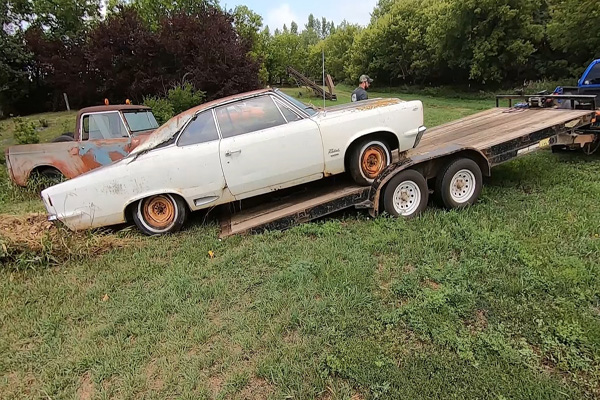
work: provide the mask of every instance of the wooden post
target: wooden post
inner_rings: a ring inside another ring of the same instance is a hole
[[[70,108],[69,102],[68,99],[67,94],[63,92],[63,96],[66,104],[67,111],[71,111]]]

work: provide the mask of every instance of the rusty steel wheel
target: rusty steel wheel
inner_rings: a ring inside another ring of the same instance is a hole
[[[387,143],[379,140],[368,139],[360,142],[352,148],[349,160],[350,173],[355,181],[361,185],[370,185],[391,162],[391,151]]]
[[[371,180],[376,178],[383,170],[387,165],[387,155],[384,148],[377,145],[371,145],[362,153],[361,167],[364,174],[366,178]]]
[[[149,197],[138,202],[133,214],[134,220],[139,229],[146,234],[151,235],[158,235],[175,232],[180,230],[187,216],[187,207],[180,197],[169,194],[162,194]]]

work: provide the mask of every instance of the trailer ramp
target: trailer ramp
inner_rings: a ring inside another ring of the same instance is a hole
[[[265,202],[259,205],[247,208],[237,212],[226,212],[221,219],[221,238],[243,233],[254,233],[269,230],[284,230],[292,226],[328,215],[341,210],[355,206],[368,199],[370,187],[359,186],[346,179],[336,182],[335,178],[326,178],[320,182],[305,185],[298,191],[276,201],[269,201],[268,196],[264,196]]]

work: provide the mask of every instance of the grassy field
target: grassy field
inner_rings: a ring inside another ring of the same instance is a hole
[[[432,207],[421,217],[410,221],[382,217],[374,220],[355,210],[287,231],[217,240],[218,226],[194,219],[180,235],[152,239],[129,233],[134,243],[99,256],[77,257],[55,265],[14,263],[0,267],[0,398],[58,398],[309,399],[595,399],[600,393],[600,157],[540,152],[499,167],[486,183],[479,204],[466,210],[451,213]],[[427,109],[426,123],[431,126],[492,106],[492,101],[421,97]],[[23,213],[40,209],[34,194],[12,188],[0,172],[0,213]],[[380,93],[408,99],[418,97],[395,93]],[[349,92],[341,91],[342,102]]]

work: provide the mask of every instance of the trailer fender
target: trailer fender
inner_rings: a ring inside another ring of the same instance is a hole
[[[491,166],[489,162],[482,152],[476,149],[451,144],[424,154],[419,154],[401,159],[397,162],[389,165],[372,184],[369,201],[371,205],[370,212],[371,216],[375,217],[379,214],[381,203],[381,195],[387,183],[398,173],[407,169],[414,169],[418,171],[427,179],[431,179],[435,177],[440,169],[449,162],[457,158],[469,158],[475,161],[479,166],[484,176],[491,176]]]

